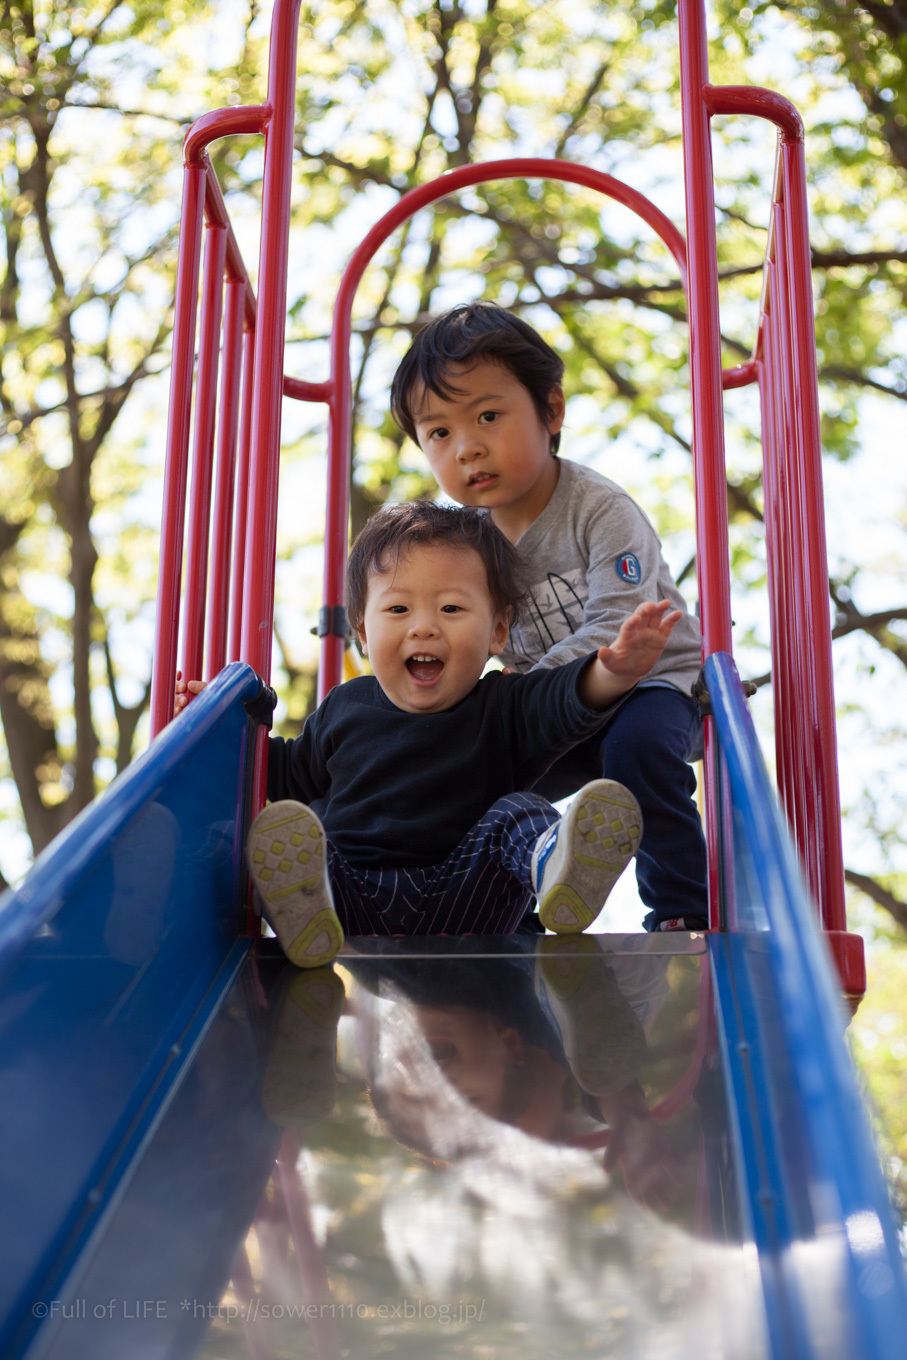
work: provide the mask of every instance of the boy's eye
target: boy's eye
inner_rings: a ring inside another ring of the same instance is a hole
[[[400,604],[390,606],[388,612],[392,614],[402,614],[407,612],[407,606]]]
[[[447,437],[449,433],[448,429],[445,427],[438,427],[429,431],[429,439],[442,439]]]
[[[479,423],[484,423],[489,424],[494,422],[498,418],[499,413],[495,411],[483,411],[479,417]]]
[[[449,613],[453,613],[460,612],[462,607],[454,604],[449,604],[442,606],[442,612]]]

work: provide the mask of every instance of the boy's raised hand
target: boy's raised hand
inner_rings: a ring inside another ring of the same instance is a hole
[[[669,600],[663,600],[657,604],[644,602],[623,623],[619,633],[612,646],[599,648],[598,658],[608,671],[615,675],[640,678],[649,672],[660,657],[670,633],[683,614],[679,609],[672,610]]]
[[[192,696],[200,693],[206,686],[206,682],[200,681],[183,681],[181,671],[177,670],[176,676],[173,717],[178,716],[189,703]]]
[[[582,673],[579,684],[579,692],[584,703],[591,708],[605,708],[630,689],[652,669],[662,652],[668,637],[683,612],[672,608],[669,600],[663,600],[657,604],[644,602],[625,620],[612,646],[600,648],[593,662]]]

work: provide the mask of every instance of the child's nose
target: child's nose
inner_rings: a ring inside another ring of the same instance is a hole
[[[467,464],[482,456],[485,451],[481,438],[475,434],[468,434],[461,439],[457,452],[457,460],[462,463]]]
[[[437,623],[433,615],[426,613],[426,614],[412,617],[409,631],[411,636],[418,637],[423,637],[436,635],[438,631]]]

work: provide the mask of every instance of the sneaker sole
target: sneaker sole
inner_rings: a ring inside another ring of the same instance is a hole
[[[579,991],[596,958],[600,957],[600,951],[594,936],[582,937],[577,940],[555,935],[540,937],[537,947],[537,961],[538,971],[549,993],[553,993],[558,1000],[568,1001]]]
[[[581,789],[561,820],[557,842],[545,869],[544,877],[554,876],[555,882],[539,902],[539,917],[545,928],[559,934],[580,933],[597,918],[612,887],[636,852],[642,835],[642,816],[636,799],[623,785],[611,780],[598,780]]]
[[[330,967],[300,971],[294,974],[280,1001],[268,1045],[268,1053],[262,1080],[262,1102],[268,1118],[283,1127],[300,1131],[327,1118],[333,1109],[336,1096],[336,1058],[337,1028],[345,997],[343,983]]]
[[[619,987],[597,936],[574,939],[548,936],[540,940],[538,947],[538,972],[547,993],[548,1004],[557,1024],[570,1069],[582,1089],[592,1095],[602,1096],[623,1088],[635,1077],[646,1049],[646,1038],[640,1022]]]
[[[344,942],[343,930],[334,910],[326,869],[324,829],[316,815],[302,804],[287,800],[268,805],[255,819],[250,830],[247,848],[249,870],[263,903],[267,920],[271,924],[286,955],[296,966],[306,968],[321,967],[335,957]]]

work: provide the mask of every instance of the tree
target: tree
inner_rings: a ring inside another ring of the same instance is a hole
[[[140,386],[166,369],[179,191],[178,164],[182,129],[211,97],[196,102],[204,67],[180,90],[191,67],[187,44],[161,0],[143,0],[127,8],[111,0],[76,8],[62,1],[23,0],[0,10],[0,212],[5,250],[0,278],[0,447],[3,453],[3,509],[0,515],[0,710],[8,762],[33,850],[37,853],[95,794],[98,784],[131,760],[136,726],[147,703],[147,638],[144,668],[122,674],[117,656],[148,613],[155,589],[154,527],[159,515],[140,502],[149,467],[149,442],[160,434],[142,427],[149,413],[135,400]],[[54,693],[54,676],[66,673],[72,702]],[[47,572],[58,572],[69,590],[48,588]],[[207,12],[196,2],[191,17],[200,24]],[[99,543],[106,555],[99,571]]]

